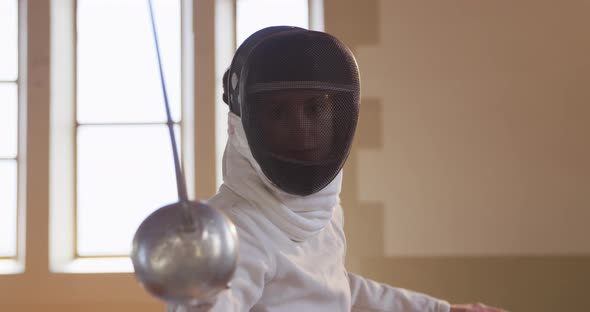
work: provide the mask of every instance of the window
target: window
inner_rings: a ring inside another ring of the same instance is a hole
[[[312,13],[317,14],[321,14],[322,1],[314,0],[235,0],[235,29],[234,29],[236,41],[234,46],[234,50],[249,36],[258,30],[269,26],[284,25],[294,26],[319,30],[323,29],[323,22],[321,18],[313,18],[310,15],[310,8],[313,8]],[[228,109],[226,104],[222,100],[218,100],[217,105],[216,153],[217,155],[217,182],[219,186],[222,181],[221,164],[221,160],[227,139],[226,129],[227,125],[227,115]],[[229,65],[231,61],[231,56],[226,56],[222,64],[218,64],[217,72],[218,82]],[[220,94],[217,98],[221,98]]]
[[[17,255],[17,188],[18,182],[17,178],[18,146],[18,39],[18,4],[16,0],[0,0],[0,57],[0,259],[14,259]]]
[[[125,256],[129,254],[133,235],[142,220],[159,207],[177,201],[172,155],[162,92],[147,0],[78,0],[76,18],[77,27],[76,50],[77,63],[76,72],[77,99],[76,104],[76,182],[77,187],[75,231],[76,242],[75,255],[79,257],[108,256]],[[156,0],[153,4],[171,113],[175,124],[177,144],[180,145],[181,109],[181,44],[180,1]]]

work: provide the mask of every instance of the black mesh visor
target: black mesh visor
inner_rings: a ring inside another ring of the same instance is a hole
[[[320,191],[334,179],[342,167],[349,153],[358,119],[360,88],[358,69],[354,58],[349,50],[335,38],[325,33],[302,30],[278,34],[265,39],[252,50],[242,72],[241,100],[242,120],[252,153],[265,175],[278,187],[288,193],[298,195],[309,195]]]

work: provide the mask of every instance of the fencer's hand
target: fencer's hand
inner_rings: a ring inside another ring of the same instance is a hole
[[[491,307],[485,305],[480,303],[475,303],[477,304],[463,304],[451,305],[450,312],[506,312],[508,311],[502,309]]]

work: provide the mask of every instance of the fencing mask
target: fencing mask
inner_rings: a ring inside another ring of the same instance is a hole
[[[229,105],[231,111],[240,116],[253,157],[257,161],[266,177],[279,188],[288,193],[305,196],[318,192],[326,186],[337,176],[349,154],[358,119],[360,96],[360,79],[356,61],[350,50],[336,38],[326,33],[285,26],[264,28],[250,36],[238,49],[224,78],[225,91],[224,99]]]

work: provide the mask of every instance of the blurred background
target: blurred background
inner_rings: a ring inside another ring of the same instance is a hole
[[[348,244],[347,269],[385,283],[422,292],[456,303],[482,302],[514,311],[585,311],[590,273],[590,2],[584,0],[545,1],[238,0],[155,0],[156,20],[163,56],[165,75],[191,199],[206,199],[214,194],[221,182],[220,160],[225,145],[227,108],[221,100],[221,78],[237,46],[251,33],[268,25],[291,25],[329,32],[348,44],[357,58],[362,78],[362,101],[360,121],[353,149],[345,167],[342,200]],[[173,166],[147,6],[147,0],[0,0],[0,311],[164,311],[164,305],[149,296],[135,280],[127,255],[134,230],[151,211],[176,200]]]

